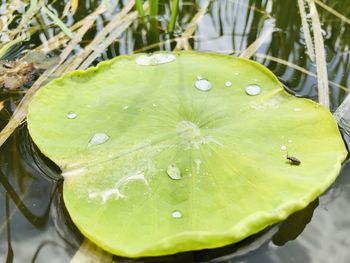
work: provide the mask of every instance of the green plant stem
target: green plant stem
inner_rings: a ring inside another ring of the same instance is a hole
[[[155,17],[158,15],[158,6],[159,0],[149,0],[150,14],[150,16],[154,18]]]
[[[139,17],[142,18],[144,17],[144,12],[143,7],[142,0],[136,0],[136,7]]]
[[[169,32],[173,32],[175,25],[178,12],[179,4],[179,0],[173,0],[171,10],[171,18],[168,26],[168,30]]]

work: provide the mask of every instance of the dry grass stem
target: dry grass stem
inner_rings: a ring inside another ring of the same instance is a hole
[[[251,58],[261,46],[271,35],[273,31],[273,29],[274,28],[270,27],[264,32],[250,45],[241,53],[240,57],[247,58]]]
[[[48,52],[61,47],[69,41],[69,39],[64,32],[60,32],[52,38],[46,42],[34,49],[37,50],[42,50],[46,52]],[[87,16],[83,19],[77,22],[68,29],[73,32],[75,31],[87,23],[92,20],[95,21],[99,15],[100,15],[106,11],[106,6],[102,3],[96,10]]]
[[[192,36],[196,30],[198,26],[199,23],[207,11],[209,6],[212,2],[214,0],[207,0],[204,5],[203,5],[192,19],[185,31],[183,32],[181,37],[178,40],[177,44],[174,50],[182,50],[180,49],[190,50],[191,48],[188,42],[188,41]]]
[[[333,115],[336,121],[339,122],[350,109],[350,97],[348,94],[347,97],[345,99],[337,109],[334,113]]]
[[[319,103],[326,107],[328,110],[330,107],[329,94],[328,79],[327,66],[326,62],[325,51],[322,33],[321,26],[318,13],[315,5],[314,0],[308,0],[310,8],[312,25],[314,34],[316,62],[317,75],[318,85],[318,97]]]
[[[344,22],[350,25],[350,19],[346,17],[332,8],[322,2],[323,1],[318,0],[314,0],[315,3],[321,7],[326,10],[340,19]]]
[[[305,40],[306,47],[308,52],[308,54],[312,62],[313,61],[314,63],[315,57],[315,51],[308,23],[307,18],[305,7],[306,3],[306,0],[298,0],[298,3],[301,20],[302,24],[303,32]]]
[[[102,44],[106,37],[119,26],[124,22],[123,18],[127,15],[128,12],[132,9],[135,4],[135,0],[132,0],[111,20],[109,22],[82,51],[78,54],[76,56],[72,61],[67,61],[56,73],[61,74],[64,72],[68,72],[74,70],[79,67],[82,62],[96,49],[98,49],[100,44]]]
[[[135,20],[138,18],[138,13],[139,12],[135,11],[127,15],[121,20],[121,24],[114,30],[109,34],[107,38],[102,41],[98,46],[84,61],[79,67],[79,69],[85,69],[90,66],[93,61],[100,56],[102,52],[120,36],[133,22]],[[147,2],[143,5],[143,9],[146,14],[147,14],[148,10],[148,2]]]
[[[310,76],[317,78],[317,75],[297,65],[285,60],[265,54],[257,53],[254,55],[259,58],[262,58],[279,63],[280,64],[285,65],[289,67],[299,71]],[[332,81],[328,81],[328,83],[345,91],[346,92],[350,92],[349,89]]]

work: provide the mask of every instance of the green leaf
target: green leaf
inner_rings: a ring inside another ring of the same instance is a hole
[[[121,56],[84,71],[76,71],[52,82],[38,92],[29,109],[28,125],[31,136],[41,151],[61,167],[65,179],[63,191],[65,204],[73,221],[85,236],[109,252],[128,257],[155,256],[175,253],[183,251],[220,247],[240,240],[284,219],[292,213],[305,207],[328,187],[335,179],[347,152],[333,117],[325,108],[307,99],[296,98],[286,93],[277,79],[267,68],[249,60],[211,53],[182,52],[173,54],[161,53],[150,55]],[[302,163],[287,161],[287,153]],[[247,95],[246,88],[253,83],[250,92],[256,96]]]

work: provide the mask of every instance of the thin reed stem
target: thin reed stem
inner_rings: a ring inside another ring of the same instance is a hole
[[[173,32],[173,31],[175,27],[176,19],[178,14],[179,4],[179,0],[173,0],[171,8],[171,18],[168,26],[168,30],[169,32]]]

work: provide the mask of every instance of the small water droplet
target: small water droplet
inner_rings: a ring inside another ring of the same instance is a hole
[[[158,105],[153,103],[152,106],[154,107],[158,107],[156,106]]]
[[[126,110],[130,107],[126,105],[126,106],[123,107],[123,110]]]
[[[261,87],[255,84],[251,84],[253,85],[248,85],[246,88],[246,93],[251,96],[255,96],[261,93]]]
[[[287,146],[283,145],[282,147],[281,145],[281,150],[286,151],[287,150]]]
[[[206,79],[200,79],[195,82],[195,86],[198,90],[205,91],[209,91],[212,87],[212,85],[210,81]]]
[[[197,80],[201,80],[204,79],[203,76],[199,75],[197,76]]]
[[[174,180],[179,180],[183,177],[181,177],[181,172],[179,168],[174,164],[170,164],[167,169],[167,173],[170,178]]]
[[[74,112],[70,112],[66,115],[68,119],[75,119],[77,116],[78,115]]]
[[[135,62],[139,65],[147,66],[151,66],[168,63],[173,61],[176,60],[176,56],[174,54],[168,53],[157,53],[153,54],[145,54],[138,56],[135,60]]]
[[[226,88],[227,87],[231,87],[232,86],[232,82],[228,81],[225,83]]]
[[[296,112],[299,112],[303,110],[300,108],[294,108],[295,113]]]
[[[172,212],[172,217],[176,219],[178,219],[182,218],[182,213],[179,211],[177,210]]]
[[[292,143],[294,141],[290,139],[289,138],[288,143]]]
[[[102,144],[106,142],[109,138],[109,136],[104,133],[96,133],[91,139],[88,145],[88,147],[90,147]]]

